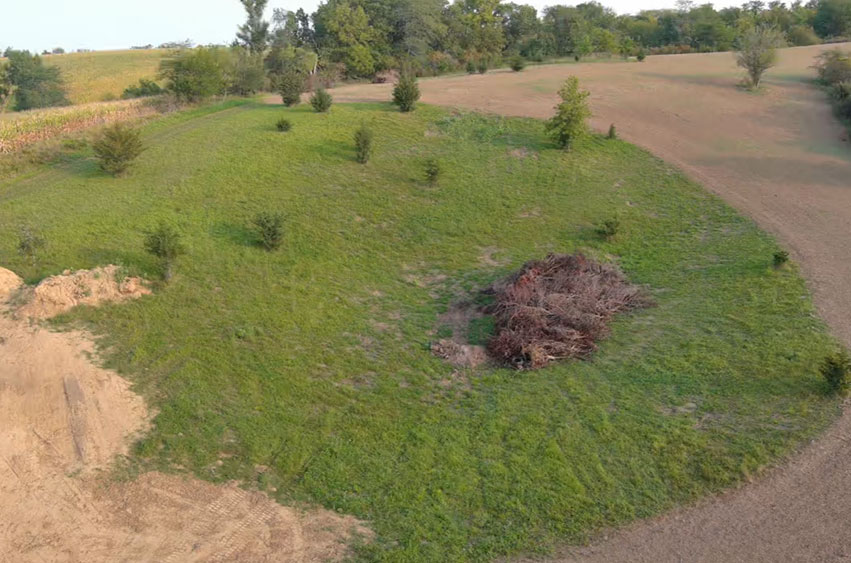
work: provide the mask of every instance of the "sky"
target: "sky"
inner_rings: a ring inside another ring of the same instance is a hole
[[[0,16],[0,49],[11,47],[36,51],[61,47],[67,50],[86,49],[124,49],[134,45],[159,44],[166,42],[190,39],[198,44],[227,43],[234,37],[237,25],[244,19],[243,9],[238,0],[39,0],[5,1]],[[632,13],[645,9],[673,8],[676,0],[601,0],[602,4],[612,8],[619,13]],[[302,7],[309,12],[316,10],[319,0],[269,0],[269,13],[276,7],[292,10]],[[549,5],[558,4],[573,5],[584,0],[514,0],[515,2],[532,4],[540,10]],[[720,0],[713,3],[717,8],[741,4],[745,0]]]

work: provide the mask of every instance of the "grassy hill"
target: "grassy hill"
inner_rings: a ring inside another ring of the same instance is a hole
[[[142,50],[99,51],[88,53],[72,53],[61,55],[44,56],[45,63],[60,68],[67,85],[70,100],[75,104],[102,101],[119,97],[127,86],[134,84],[141,78],[155,79],[160,62],[170,50]]]
[[[364,560],[477,561],[527,550],[542,551],[557,542],[580,540],[596,528],[654,514],[749,477],[822,429],[838,412],[836,400],[825,398],[817,367],[832,342],[815,316],[803,281],[794,269],[773,269],[774,241],[719,200],[656,158],[624,142],[592,137],[567,154],[544,139],[540,121],[461,114],[422,105],[413,115],[396,113],[389,105],[336,105],[329,115],[252,103],[232,104],[169,117],[145,127],[147,150],[127,178],[101,174],[89,154],[0,185],[0,257],[31,280],[66,269],[116,263],[154,278],[158,267],[142,249],[143,230],[165,219],[184,232],[188,254],[180,259],[175,280],[137,303],[78,311],[65,320],[84,322],[103,339],[108,363],[133,380],[159,413],[153,431],[135,449],[136,464],[168,470],[187,469],[214,481],[238,479],[265,489],[282,501],[307,500],[369,520],[378,538],[357,551]],[[535,373],[493,368],[457,370],[429,353],[446,307],[536,257],[579,250],[620,265],[633,282],[647,286],[658,306],[621,317],[590,362],[565,362]],[[285,245],[278,253],[258,249],[249,225],[254,214],[278,209],[286,215]],[[17,255],[15,225],[35,225],[49,243],[35,268]],[[377,154],[365,167],[355,162],[351,134],[364,121],[376,130]],[[439,158],[445,172],[436,188],[422,180],[425,159]],[[593,224],[617,216],[621,230],[611,241],[595,236]],[[283,114],[295,124],[290,133],[278,133],[273,124]]]

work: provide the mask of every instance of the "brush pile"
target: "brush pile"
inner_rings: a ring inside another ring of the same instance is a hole
[[[616,313],[653,305],[651,301],[640,288],[629,283],[622,272],[614,265],[600,264],[581,255],[559,255],[551,254],[546,259],[528,262],[516,273],[490,288],[496,299],[488,311],[494,317],[495,335],[488,344],[488,352],[497,361],[522,369],[535,369],[543,367],[556,360],[586,357],[596,349],[596,342],[609,334],[609,322]]]

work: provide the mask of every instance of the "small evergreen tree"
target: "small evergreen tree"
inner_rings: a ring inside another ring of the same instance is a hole
[[[129,166],[144,150],[140,132],[136,129],[127,126],[121,123],[116,123],[105,128],[101,136],[93,145],[93,150],[102,170],[114,176],[118,175],[125,171]]]
[[[826,357],[821,366],[820,370],[830,390],[835,393],[843,394],[847,392],[849,385],[849,376],[851,376],[851,359],[846,351],[840,351]]]
[[[614,124],[611,124],[607,134],[607,139],[612,140],[617,139],[617,133],[616,128]]]
[[[320,88],[310,97],[310,104],[317,113],[324,113],[329,111],[333,101],[332,97],[324,88]]]
[[[284,219],[282,213],[261,212],[255,217],[253,222],[257,232],[260,244],[268,251],[272,251],[278,249],[281,245],[283,241],[283,227]]]
[[[425,166],[425,176],[428,183],[433,186],[437,184],[441,171],[440,163],[436,158],[431,158],[426,161]]]
[[[559,92],[562,101],[556,108],[556,115],[546,123],[546,130],[561,149],[569,149],[577,139],[587,134],[588,130],[587,120],[591,115],[587,99],[590,94],[586,91],[580,90],[578,78],[572,75],[566,81]]]
[[[181,255],[185,254],[185,248],[182,243],[180,233],[173,227],[165,223],[160,223],[156,228],[146,233],[144,242],[144,246],[147,251],[161,260],[163,281],[169,282],[173,276],[173,270],[176,259]]]
[[[414,110],[416,101],[420,99],[420,91],[418,86],[416,77],[411,73],[405,73],[400,78],[393,91],[393,103],[397,105],[402,112],[409,112]]]
[[[526,65],[525,59],[521,55],[517,55],[512,58],[510,63],[511,69],[515,72],[520,72],[525,69]]]
[[[292,127],[292,123],[287,119],[282,117],[276,123],[276,127],[279,132],[286,132],[290,131]]]
[[[364,124],[355,132],[354,137],[356,148],[356,161],[362,164],[366,164],[370,159],[373,149],[373,138],[374,136],[372,130]]]
[[[276,76],[275,81],[276,88],[279,93],[285,106],[290,107],[299,104],[301,100],[301,95],[304,91],[305,87],[305,76],[294,69],[288,69]]]
[[[42,248],[46,245],[44,238],[39,235],[32,227],[26,225],[19,228],[18,236],[18,251],[21,256],[29,260],[34,268],[37,263],[38,259],[38,254]]]

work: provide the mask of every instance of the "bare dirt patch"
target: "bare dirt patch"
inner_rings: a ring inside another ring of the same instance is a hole
[[[440,326],[447,328],[452,331],[452,337],[442,339],[431,344],[431,350],[434,355],[445,360],[452,365],[459,368],[475,368],[488,362],[486,346],[469,343],[469,327],[474,320],[482,318],[484,314],[480,307],[470,301],[462,300],[452,304],[447,312],[440,316],[438,320]]]
[[[0,314],[0,553],[0,560],[20,562],[181,561],[322,561],[344,557],[347,541],[354,533],[368,537],[369,531],[356,519],[323,510],[282,507],[264,494],[242,490],[235,484],[220,486],[185,477],[150,472],[128,483],[111,481],[104,472],[117,456],[126,455],[131,441],[148,428],[151,416],[142,398],[133,392],[129,383],[115,373],[96,366],[88,359],[96,353],[90,339],[81,332],[54,333],[10,314]],[[93,294],[119,301],[141,293],[115,281],[114,275],[95,278],[91,272],[65,279],[96,281]],[[0,267],[0,305],[23,285],[18,276]],[[100,281],[110,279],[115,286],[104,293]],[[38,318],[47,318],[49,307],[38,307]],[[56,312],[67,310],[63,299]],[[65,287],[59,281],[46,287]]]

